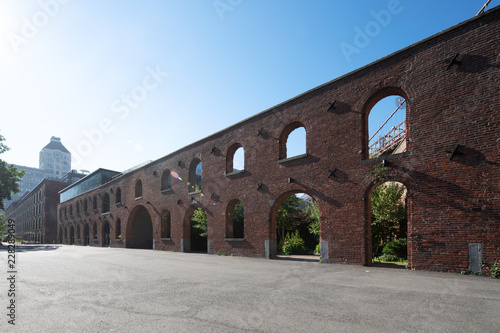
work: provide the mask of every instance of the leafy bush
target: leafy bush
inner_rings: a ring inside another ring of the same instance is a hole
[[[405,238],[401,238],[390,241],[386,244],[382,250],[383,255],[389,255],[394,256],[398,258],[405,259],[407,259],[407,239]]]
[[[398,262],[402,260],[402,259],[394,255],[390,254],[383,254],[383,255],[376,258],[377,261],[386,262]]]
[[[318,243],[315,249],[315,253],[318,254],[322,253],[320,251],[320,243]]]
[[[289,255],[296,254],[307,254],[307,249],[304,244],[304,242],[300,236],[298,230],[296,230],[291,236],[288,232],[286,235],[282,246],[282,250],[283,254]]]
[[[498,260],[490,267],[489,272],[490,270],[490,275],[495,278],[500,278],[500,260]]]

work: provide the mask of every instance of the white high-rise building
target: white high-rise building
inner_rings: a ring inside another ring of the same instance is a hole
[[[63,146],[59,137],[53,136],[48,144],[40,151],[39,160],[39,169],[45,171],[45,178],[58,179],[60,178],[71,170],[71,153]]]

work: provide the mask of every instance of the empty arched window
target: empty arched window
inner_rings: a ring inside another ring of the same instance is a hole
[[[80,214],[80,208],[78,200],[76,203],[76,214]]]
[[[97,224],[98,223],[94,222],[93,227],[93,239],[97,239],[98,236],[97,231]]]
[[[115,202],[117,204],[118,204],[122,202],[121,194],[121,190],[122,189],[118,188],[116,189]]]
[[[93,209],[96,210],[97,210],[97,198],[95,195],[93,198]]]
[[[115,239],[121,239],[121,220],[119,218],[116,220],[115,229]]]
[[[102,204],[102,213],[108,213],[110,210],[110,198],[108,193],[105,193],[103,197]]]
[[[77,228],[77,239],[80,239],[80,225],[78,225]]]
[[[234,200],[229,203],[227,210],[226,225],[226,238],[244,238],[244,210],[243,206],[241,202],[237,200]]]
[[[168,210],[164,210],[162,213],[161,218],[161,238],[171,238],[171,222],[170,213]]]
[[[226,164],[226,173],[231,173],[235,172],[242,171],[245,169],[245,164],[244,151],[243,147],[239,144],[233,144],[229,149],[227,153]]]
[[[169,169],[165,169],[162,174],[161,181],[161,191],[171,190],[171,174]]]
[[[299,122],[294,122],[285,127],[280,136],[280,144],[279,155],[280,159],[284,159],[304,155],[307,153],[306,134],[306,130],[303,124]]]
[[[88,211],[88,204],[86,199],[85,198],[83,204],[84,208],[83,206],[84,212],[86,212]]]
[[[400,92],[394,89],[387,89],[378,93],[368,104],[368,150],[368,158],[372,158],[405,152],[407,147],[406,108],[406,101],[404,97],[393,94]]]
[[[136,181],[135,188],[135,198],[138,198],[142,197],[142,182],[140,179]]]
[[[71,204],[69,207],[70,216],[74,215],[73,214],[73,208]]]
[[[191,192],[198,192],[202,190],[202,164],[200,160],[196,158],[190,163],[189,174],[188,191]]]

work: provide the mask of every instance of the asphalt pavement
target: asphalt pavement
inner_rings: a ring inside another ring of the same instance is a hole
[[[500,279],[445,273],[414,271],[403,269],[333,264],[322,264],[309,260],[283,259],[279,260],[146,250],[66,246],[16,246],[14,267],[9,267],[7,247],[0,248],[0,270],[4,276],[0,279],[0,306],[3,310],[0,325],[0,332],[459,332],[500,332]]]

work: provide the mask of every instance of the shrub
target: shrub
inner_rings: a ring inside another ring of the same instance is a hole
[[[407,239],[405,238],[401,238],[390,241],[386,244],[381,252],[385,255],[389,255],[394,256],[398,258],[405,259],[407,259]]]
[[[500,260],[498,260],[490,267],[489,272],[490,270],[490,275],[495,278],[500,278]]]
[[[307,249],[304,244],[304,242],[300,236],[298,230],[296,230],[291,236],[288,232],[286,235],[282,246],[282,250],[283,254],[289,255],[296,254],[307,254]]]
[[[390,254],[383,254],[383,255],[376,258],[376,260],[383,262],[398,262],[402,259],[394,255]]]
[[[316,246],[315,251],[316,254],[320,254],[321,253],[320,250],[320,244],[319,242]]]

